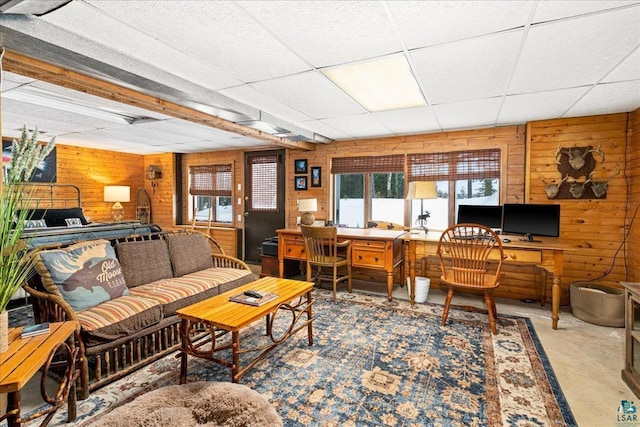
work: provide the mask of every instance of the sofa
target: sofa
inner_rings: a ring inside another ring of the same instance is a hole
[[[180,342],[178,309],[214,296],[255,280],[253,273],[243,261],[226,255],[213,239],[201,233],[185,230],[135,235],[111,240],[97,239],[54,248],[40,247],[30,252],[36,273],[23,288],[32,296],[35,322],[54,322],[74,320],[78,323],[77,339],[79,348],[80,383],[78,393],[80,399],[87,398],[90,392],[119,378],[179,348]]]

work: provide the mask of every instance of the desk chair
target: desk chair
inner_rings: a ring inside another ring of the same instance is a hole
[[[492,333],[497,335],[496,322],[496,307],[492,291],[499,286],[499,277],[504,257],[502,243],[499,237],[492,229],[479,224],[457,224],[445,230],[440,237],[437,249],[442,273],[441,278],[442,285],[448,288],[442,319],[442,325],[445,325],[448,315],[450,304],[455,290],[470,291],[482,291],[487,309]],[[487,266],[490,254],[496,250],[499,254],[495,272],[489,272]]]
[[[337,232],[337,227],[317,227],[301,225],[301,228],[305,246],[306,260],[306,281],[312,281],[312,275],[313,267],[318,267],[317,274],[313,277],[313,281],[332,281],[333,285],[333,300],[336,301],[336,292],[338,283],[346,280],[348,285],[348,292],[352,293],[351,260],[351,240],[338,241]],[[346,267],[346,275],[339,276],[338,271],[338,267]],[[324,274],[321,268],[331,268],[332,274]]]

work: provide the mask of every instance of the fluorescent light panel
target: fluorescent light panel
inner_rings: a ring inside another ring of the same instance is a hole
[[[425,106],[426,102],[404,56],[396,56],[370,62],[351,64],[322,71],[325,75],[349,95],[370,112],[404,109]]]

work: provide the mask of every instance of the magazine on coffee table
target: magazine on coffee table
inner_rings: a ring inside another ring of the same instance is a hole
[[[260,306],[278,297],[278,294],[270,292],[257,291],[258,294],[263,295],[259,298],[247,295],[244,293],[237,294],[229,297],[229,301],[255,306]]]

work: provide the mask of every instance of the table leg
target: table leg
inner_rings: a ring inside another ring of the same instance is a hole
[[[182,319],[180,328],[181,340],[180,369],[179,384],[186,384],[187,368],[187,353],[186,351],[189,346],[188,343],[188,337],[189,321],[185,319]]]
[[[307,306],[306,308],[308,324],[308,340],[309,346],[313,346],[313,342],[312,319],[312,301],[311,292],[307,292],[306,296],[307,300]]]
[[[232,382],[235,383],[239,382],[239,373],[240,369],[239,354],[240,347],[239,342],[239,331],[232,331]]]
[[[392,301],[393,281],[393,269],[391,272],[387,272],[387,285],[388,301]]]
[[[21,425],[18,421],[20,417],[21,401],[21,394],[20,390],[13,392],[9,392],[7,396],[7,426],[10,427],[17,427]]]
[[[559,310],[561,289],[560,286],[560,277],[554,273],[553,277],[552,292],[552,327],[555,331],[557,328],[559,317]]]

